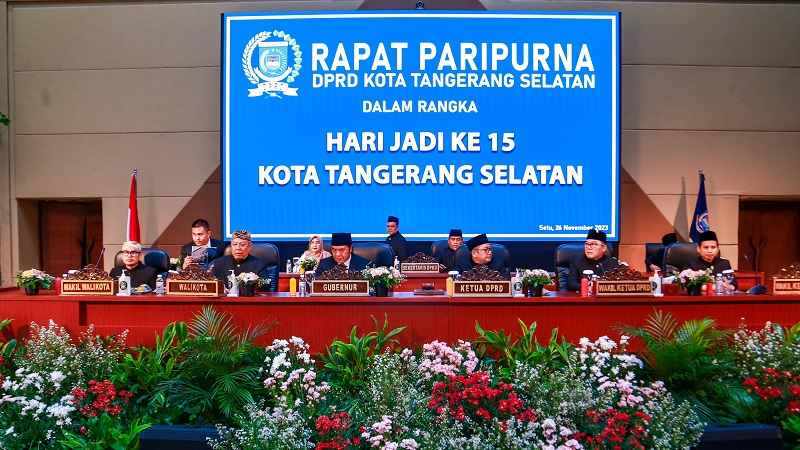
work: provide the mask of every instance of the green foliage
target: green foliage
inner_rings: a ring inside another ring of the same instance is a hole
[[[0,344],[0,356],[7,360],[11,358],[12,354],[17,346],[17,342],[15,339],[11,339],[6,342]],[[0,330],[1,330],[12,323],[13,319],[5,319],[0,322]]]
[[[729,422],[733,420],[726,406],[750,402],[749,397],[739,381],[732,377],[736,370],[732,355],[727,349],[726,338],[731,332],[718,330],[713,319],[693,320],[680,324],[669,313],[665,314],[660,311],[656,311],[646,319],[647,325],[639,328],[624,324],[617,324],[614,329],[625,335],[642,339],[644,346],[638,353],[645,364],[645,377],[651,381],[663,381],[668,390],[679,401],[688,401],[702,422]]]
[[[383,327],[379,327],[378,319],[372,317],[376,327],[376,331],[372,331],[361,337],[356,336],[357,326],[352,327],[348,342],[336,340],[328,347],[325,355],[319,353],[319,357],[324,363],[326,380],[335,389],[344,391],[362,389],[364,374],[370,364],[372,356],[377,353],[381,353],[388,345],[399,343],[393,337],[404,331],[407,327],[401,327],[387,332],[388,324],[388,319],[386,315]],[[351,409],[353,405],[347,405],[346,410]]]
[[[477,347],[484,355],[489,354],[495,357],[494,361],[499,369],[500,373],[505,379],[510,380],[518,363],[522,363],[534,365],[541,365],[553,369],[569,368],[570,364],[568,355],[572,348],[572,344],[568,343],[563,335],[559,344],[558,339],[558,328],[553,329],[547,346],[542,346],[534,336],[537,326],[535,321],[529,327],[519,318],[517,319],[523,333],[516,335],[516,341],[512,342],[511,337],[505,335],[504,330],[496,331],[484,331],[477,321],[475,327],[479,337],[475,342]]]
[[[187,324],[183,322],[175,322],[166,326],[161,336],[155,334],[155,344],[154,348],[140,347],[136,348],[135,353],[126,353],[118,373],[111,379],[117,384],[128,387],[129,392],[134,396],[134,406],[143,416],[148,417],[157,422],[171,423],[183,412],[176,409],[169,409],[166,397],[163,393],[157,393],[159,386],[173,378],[175,365],[179,360],[181,349],[188,336]]]
[[[138,449],[139,439],[139,434],[144,430],[150,427],[150,424],[140,424],[138,419],[133,420],[126,429],[118,426],[116,421],[107,414],[103,414],[94,419],[90,432],[92,436],[90,440],[85,435],[69,430],[64,430],[64,439],[59,440],[59,444],[68,449],[83,450],[133,450]]]
[[[190,423],[228,423],[230,417],[243,411],[243,406],[255,402],[253,394],[262,390],[263,386],[259,379],[262,363],[266,355],[265,348],[256,345],[255,341],[275,325],[276,321],[265,321],[251,328],[239,330],[226,313],[218,311],[211,306],[205,306],[188,327],[188,337],[181,342],[176,362],[171,368],[172,376],[160,384],[154,393],[155,398],[163,397],[170,408],[182,410],[189,416],[184,418]]]

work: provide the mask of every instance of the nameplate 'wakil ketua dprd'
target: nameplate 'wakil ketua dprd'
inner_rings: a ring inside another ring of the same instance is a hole
[[[796,295],[800,294],[800,279],[782,279],[774,278],[773,281],[773,294],[780,295]]]
[[[453,297],[511,297],[511,281],[454,281],[454,288]]]
[[[61,295],[80,295],[84,296],[89,295],[114,295],[116,292],[116,283],[112,280],[62,280],[61,285],[62,286]]]
[[[366,280],[314,280],[312,284],[312,290],[311,295],[316,296],[324,295],[351,296],[369,296],[369,282]]]
[[[223,293],[223,285],[222,281],[218,281],[176,280],[169,279],[167,282],[167,295],[182,296],[216,297],[220,297]]]
[[[652,283],[648,280],[622,281],[605,281],[601,280],[597,282],[595,297],[653,297],[653,287]]]

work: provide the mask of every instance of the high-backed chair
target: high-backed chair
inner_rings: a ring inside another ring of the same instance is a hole
[[[444,240],[440,240],[434,241],[431,245],[431,256],[435,257],[438,253],[449,247],[449,243],[446,239]]]
[[[680,272],[690,259],[698,257],[699,255],[697,251],[697,243],[691,242],[677,242],[666,247],[664,260],[665,268],[664,277],[676,275]]]
[[[146,265],[155,269],[158,274],[164,275],[170,269],[170,256],[166,251],[156,248],[142,248],[142,252],[139,259]],[[120,251],[115,255],[114,262],[114,267],[124,267],[124,263],[122,257],[122,252]]]
[[[277,292],[278,288],[279,265],[281,260],[278,248],[274,244],[262,242],[253,242],[250,254],[266,261],[267,263],[267,277],[270,281],[268,290],[272,292]],[[229,245],[225,250],[224,255],[231,255],[232,249]]]
[[[509,267],[510,261],[510,251],[503,244],[490,243],[492,250],[492,260],[499,259],[503,262],[503,267]],[[471,258],[471,252],[465,244],[459,247],[456,251],[456,261],[462,258]]]
[[[393,266],[395,257],[393,249],[387,244],[376,242],[357,242],[353,244],[353,253],[369,260],[375,267],[382,266],[388,267]]]
[[[657,242],[659,243],[645,243],[645,271],[648,272],[650,271],[649,265],[647,264],[647,260],[653,255],[661,248],[663,247],[663,243]],[[660,261],[661,265],[663,268],[663,261]]]
[[[559,246],[556,250],[554,256],[554,264],[556,272],[556,286],[559,291],[567,291],[567,282],[569,275],[570,264],[573,259],[584,254],[584,242],[577,242],[575,243],[566,243]],[[604,253],[607,256],[611,256],[611,246],[607,244],[607,247]]]

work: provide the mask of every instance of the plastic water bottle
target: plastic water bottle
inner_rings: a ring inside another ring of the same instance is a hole
[[[715,282],[715,294],[717,295],[721,295],[725,294],[725,290],[723,278],[722,274],[721,273],[716,275]]]
[[[165,283],[163,278],[161,274],[157,275],[156,286],[156,295],[159,296],[164,296],[165,294]]]
[[[287,259],[286,264],[286,273],[292,273],[292,264],[291,259]]]
[[[394,262],[394,268],[397,270],[401,269],[400,268],[400,262],[398,258],[399,257],[395,257]]]
[[[299,283],[298,292],[299,290],[298,296],[303,297],[307,296],[306,295],[307,287],[305,277],[304,275],[301,275],[299,279]]]

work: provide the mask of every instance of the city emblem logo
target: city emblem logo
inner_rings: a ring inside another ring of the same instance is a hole
[[[255,89],[249,89],[249,97],[265,96],[281,98],[281,94],[288,96],[297,96],[297,88],[292,88],[288,85],[293,82],[299,74],[302,61],[300,47],[290,35],[282,31],[275,30],[271,32],[264,31],[257,34],[248,42],[243,52],[242,63],[245,75],[252,84],[256,85]],[[293,55],[293,64],[289,63]]]
[[[696,230],[701,233],[704,232],[709,231],[709,223],[708,225],[709,216],[707,211],[706,211],[696,217]]]

